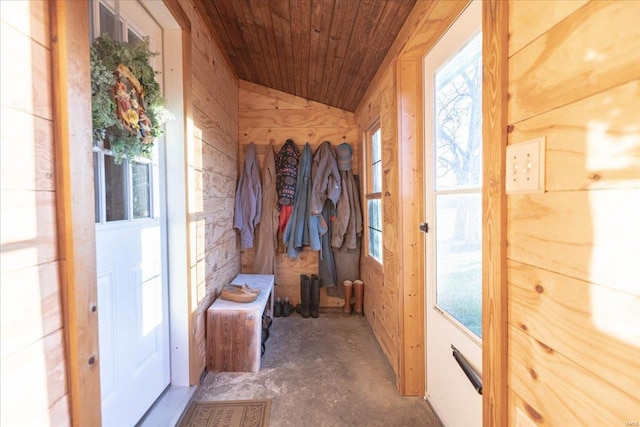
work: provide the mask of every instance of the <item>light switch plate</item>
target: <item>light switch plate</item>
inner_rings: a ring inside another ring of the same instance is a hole
[[[540,193],[544,192],[545,170],[545,137],[541,137],[527,141],[506,146],[506,194],[531,193]]]

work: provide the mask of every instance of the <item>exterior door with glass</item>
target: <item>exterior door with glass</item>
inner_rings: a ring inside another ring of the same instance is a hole
[[[426,393],[429,401],[446,426],[480,426],[482,422],[482,397],[471,379],[480,379],[482,366],[481,307],[481,265],[482,127],[482,67],[481,6],[479,1],[474,0],[424,59],[425,117],[425,194],[427,218],[430,230],[426,235],[426,317]]]
[[[127,426],[135,425],[170,383],[168,303],[168,286],[166,281],[164,210],[160,195],[161,173],[157,148],[152,159],[124,159],[120,165],[115,162],[107,141],[97,141],[94,147],[94,163],[96,206],[96,246],[99,319],[100,370],[101,374],[102,418],[104,426]],[[151,50],[161,54],[154,57],[152,65],[159,72],[162,62],[162,29],[137,1],[94,1],[93,15],[94,37],[107,32],[113,39],[130,43],[149,36]]]

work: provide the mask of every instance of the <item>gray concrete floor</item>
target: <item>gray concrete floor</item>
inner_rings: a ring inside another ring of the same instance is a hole
[[[270,427],[289,426],[381,426],[388,427],[441,426],[423,397],[401,397],[396,389],[394,375],[365,318],[343,317],[339,308],[333,309],[320,309],[320,318],[302,318],[297,312],[287,318],[274,318],[259,373],[207,373],[195,396],[195,400],[234,400],[272,398]]]

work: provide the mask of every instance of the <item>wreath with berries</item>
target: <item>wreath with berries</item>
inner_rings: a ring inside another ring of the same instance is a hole
[[[166,99],[162,97],[159,84],[156,80],[157,73],[150,65],[149,60],[158,54],[150,51],[148,37],[133,43],[117,42],[104,33],[93,41],[90,52],[92,104],[92,119],[94,143],[110,149],[117,164],[121,163],[124,158],[133,159],[137,157],[152,157],[155,140],[163,134],[166,121],[174,117],[166,108]]]

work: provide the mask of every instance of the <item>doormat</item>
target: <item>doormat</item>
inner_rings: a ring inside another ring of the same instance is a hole
[[[269,427],[271,399],[263,400],[221,401],[195,401],[191,403],[188,409],[182,418],[178,427]]]

